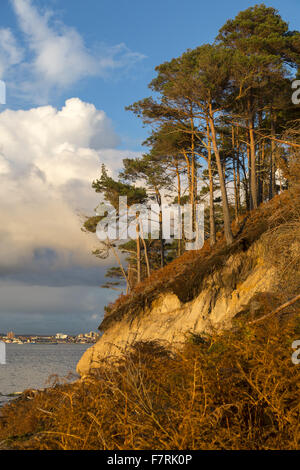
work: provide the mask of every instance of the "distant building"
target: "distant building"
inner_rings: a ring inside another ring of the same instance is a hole
[[[84,335],[85,337],[93,339],[97,338],[99,335],[96,333],[92,331]]]
[[[67,339],[68,337],[68,335],[61,333],[57,333],[55,336],[56,339]]]

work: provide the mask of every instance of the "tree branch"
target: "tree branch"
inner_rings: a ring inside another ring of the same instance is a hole
[[[279,307],[275,310],[264,316],[250,322],[247,324],[255,324],[260,322],[268,318],[270,318],[280,312],[284,309],[295,303],[299,300],[300,300],[300,294],[298,295],[289,301]]]

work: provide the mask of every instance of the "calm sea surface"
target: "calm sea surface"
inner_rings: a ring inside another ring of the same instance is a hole
[[[80,358],[87,348],[93,345],[79,344],[16,344],[6,344],[6,365],[0,365],[0,405],[12,398],[7,395],[18,393],[30,388],[37,389],[41,389],[46,387],[48,378],[55,373],[60,377],[65,377],[70,373],[76,374],[76,366]],[[76,375],[73,380],[78,376]]]

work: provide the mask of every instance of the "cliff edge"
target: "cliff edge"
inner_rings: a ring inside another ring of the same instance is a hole
[[[158,341],[170,347],[178,346],[192,336],[230,327],[234,318],[244,314],[256,317],[267,304],[271,308],[279,291],[283,291],[281,275],[281,264],[286,261],[288,255],[280,242],[283,233],[287,236],[293,236],[294,229],[283,229],[296,223],[295,206],[290,193],[286,192],[246,216],[233,226],[235,237],[234,243],[227,247],[221,234],[215,247],[211,248],[208,240],[200,251],[186,253],[139,285],[127,296],[121,296],[107,312],[99,328],[103,333],[98,342],[86,351],[78,363],[77,371],[81,376],[85,376],[98,366],[101,359],[110,356],[118,356],[125,348],[138,341]],[[299,236],[292,239],[296,250],[299,250]],[[287,288],[286,299],[290,295]]]

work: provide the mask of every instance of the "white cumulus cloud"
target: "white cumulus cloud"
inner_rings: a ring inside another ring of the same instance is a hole
[[[119,140],[106,114],[92,105],[75,98],[67,101],[61,110],[48,106],[39,107],[24,111],[6,110],[0,114],[0,211],[1,215],[0,236],[0,269],[17,269],[33,262],[37,250],[52,250],[57,256],[57,268],[75,265],[87,266],[96,263],[90,254],[91,248],[95,247],[96,239],[81,232],[81,221],[78,213],[91,213],[98,202],[98,196],[91,187],[91,182],[99,175],[101,163],[105,163],[111,171],[117,171],[121,166],[122,157],[137,156],[135,152],[126,152],[116,149]]]
[[[7,74],[14,83],[15,93],[38,104],[48,103],[51,93],[59,91],[67,88],[84,78],[97,76],[102,77],[117,69],[126,69],[146,56],[136,52],[130,51],[124,43],[111,46],[95,45],[91,49],[87,47],[82,37],[76,29],[57,21],[51,21],[54,15],[51,11],[41,12],[37,9],[32,0],[10,0],[18,21],[19,26],[24,38],[24,51],[19,45],[11,30],[7,29],[0,29],[0,77],[5,79]]]

